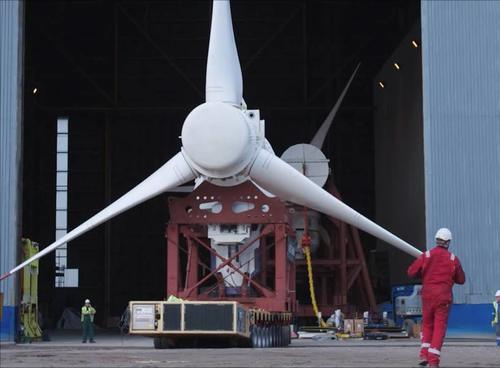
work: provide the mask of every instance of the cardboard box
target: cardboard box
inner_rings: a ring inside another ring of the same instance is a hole
[[[413,337],[416,338],[420,338],[421,330],[421,324],[419,323],[413,325]]]
[[[363,319],[355,319],[354,322],[354,332],[357,334],[363,334],[364,332],[364,323]]]

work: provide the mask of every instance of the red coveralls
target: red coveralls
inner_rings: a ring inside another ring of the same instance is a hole
[[[452,301],[452,288],[454,283],[461,284],[465,284],[465,275],[458,258],[444,247],[436,246],[435,248],[422,254],[418,259],[414,261],[408,269],[408,276],[411,278],[422,277],[422,302],[423,312],[422,345],[420,355],[421,359],[428,361],[431,366],[439,366],[440,356],[440,352],[446,332],[449,311]]]

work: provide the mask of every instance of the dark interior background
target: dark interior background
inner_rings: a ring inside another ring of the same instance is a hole
[[[26,1],[25,61],[23,235],[47,246],[55,239],[55,156],[56,120],[58,116],[68,116],[70,129],[68,228],[73,228],[136,185],[180,149],[180,127],[191,109],[203,102],[211,7],[210,1]],[[233,21],[244,80],[244,97],[249,108],[258,108],[266,122],[267,137],[278,155],[291,145],[309,141],[333,105],[358,62],[363,63],[337,116],[324,147],[325,155],[330,158],[335,180],[345,202],[369,217],[374,218],[373,104],[372,97],[373,77],[419,16],[420,2],[411,1],[232,1]],[[165,286],[165,252],[164,227],[168,217],[165,194],[125,213],[72,242],[68,252],[68,268],[79,268],[80,288],[54,289],[54,253],[41,260],[39,297],[41,309],[48,324],[54,323],[66,306],[78,307],[89,297],[98,310],[96,323],[103,324],[105,317],[121,315],[129,300],[163,298]],[[388,285],[376,285],[379,300],[386,298]],[[375,246],[374,239],[362,234],[367,250]]]

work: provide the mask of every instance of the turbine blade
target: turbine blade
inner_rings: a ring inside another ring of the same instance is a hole
[[[179,153],[175,156],[137,186],[101,211],[32,257],[17,266],[7,273],[0,277],[1,280],[16,272],[32,262],[55,250],[58,247],[76,238],[97,226],[127,210],[171,188],[181,185],[194,179],[196,175],[191,169],[184,158],[183,153]]]
[[[235,41],[233,30],[230,6],[229,0],[213,0],[212,17],[206,75],[206,102],[223,102],[232,104],[240,107],[242,100],[242,74]]]
[[[268,151],[262,149],[259,153],[251,169],[249,174],[252,180],[260,186],[276,195],[282,199],[296,203],[318,211],[352,225],[390,244],[415,257],[420,256],[422,252],[407,243],[362,215],[339,200],[332,195],[321,188],[305,176],[288,164]]]
[[[339,109],[341,105],[342,101],[346,94],[349,88],[351,83],[355,76],[360,66],[360,62],[355,69],[349,80],[347,84],[343,90],[339,98],[327,117],[318,130],[312,140],[310,144],[315,146],[321,150],[327,135],[335,116]]]

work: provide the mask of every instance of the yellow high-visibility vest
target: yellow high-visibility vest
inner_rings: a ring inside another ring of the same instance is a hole
[[[91,307],[83,306],[81,309],[81,320],[83,323],[84,319],[85,314],[86,315],[90,315],[90,319],[92,323],[94,319],[94,316],[96,312],[95,308]]]

